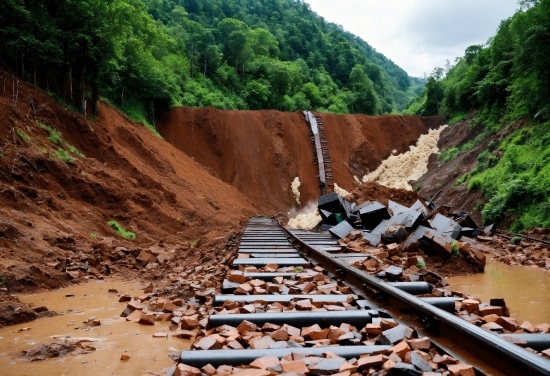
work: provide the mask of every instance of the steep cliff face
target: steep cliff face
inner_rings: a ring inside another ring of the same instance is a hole
[[[166,140],[210,170],[213,175],[235,187],[255,203],[264,204],[283,213],[295,205],[290,183],[298,176],[301,182],[300,191],[303,206],[319,197],[318,167],[313,164],[313,150],[308,126],[301,112],[285,113],[275,111],[226,111],[209,108],[198,108],[181,107],[173,110],[162,118],[159,128]],[[349,191],[357,185],[353,176],[361,177],[367,172],[373,170],[394,150],[403,152],[431,127],[436,127],[441,123],[440,119],[406,116],[391,116],[373,117],[361,115],[338,115],[322,114],[336,183]]]

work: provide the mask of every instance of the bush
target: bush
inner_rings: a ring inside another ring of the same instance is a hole
[[[122,227],[115,221],[113,220],[106,223],[121,236],[124,238],[128,239],[132,239],[132,240],[136,238],[136,234],[132,232],[128,231],[127,231]]]
[[[516,245],[520,243],[521,241],[521,237],[516,237],[518,236],[514,237],[510,239],[510,243]]]
[[[452,242],[451,246],[452,250],[452,255],[455,256],[459,256],[460,254],[460,249],[457,243],[458,242]]]

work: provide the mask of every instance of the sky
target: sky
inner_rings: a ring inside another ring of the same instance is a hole
[[[436,66],[444,67],[447,58],[452,65],[456,58],[464,55],[465,49],[470,45],[483,44],[494,35],[501,21],[513,15],[519,7],[516,0],[304,0],[311,5],[311,9],[330,22],[341,25],[346,30],[360,37],[381,53],[401,67],[411,76],[422,77],[424,73],[429,75]]]

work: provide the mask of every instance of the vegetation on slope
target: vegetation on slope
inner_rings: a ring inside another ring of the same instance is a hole
[[[511,229],[518,231],[539,226],[550,227],[550,102],[550,69],[550,0],[524,0],[519,2],[520,8],[515,15],[501,22],[497,32],[485,45],[468,46],[463,57],[457,59],[457,64],[446,71],[442,68],[436,68],[428,80],[423,94],[412,101],[406,112],[426,115],[443,114],[455,121],[464,118],[467,113],[474,112],[475,116],[471,126],[484,127],[483,136],[498,135],[502,137],[491,143],[489,149],[479,155],[477,167],[470,173],[460,178],[457,184],[468,184],[468,189],[479,189],[489,201],[483,209],[484,222],[488,223],[502,220],[507,213],[517,218]],[[460,149],[446,151],[442,160],[449,160],[460,152],[469,149],[463,145]],[[529,119],[522,127],[515,126],[520,119]]]
[[[358,113],[375,114],[401,111],[409,100],[421,90],[422,82],[413,78],[358,37],[344,31],[341,26],[327,23],[300,0],[87,0],[79,1],[57,0],[5,0],[0,3],[0,59],[13,68],[17,74],[52,92],[84,111],[87,102],[94,106],[100,94],[137,120],[154,119],[155,112],[177,105],[204,106],[233,109],[260,109],[271,108],[290,111],[294,110],[313,109],[338,113]]]

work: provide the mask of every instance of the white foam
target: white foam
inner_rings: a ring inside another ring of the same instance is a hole
[[[431,154],[440,152],[437,146],[442,131],[449,126],[444,125],[439,128],[431,131],[427,134],[419,136],[416,146],[411,146],[408,152],[398,155],[392,155],[388,158],[374,171],[364,176],[362,182],[377,182],[387,187],[401,189],[412,190],[412,188],[408,183],[408,181],[419,179],[427,170],[428,160]]]

